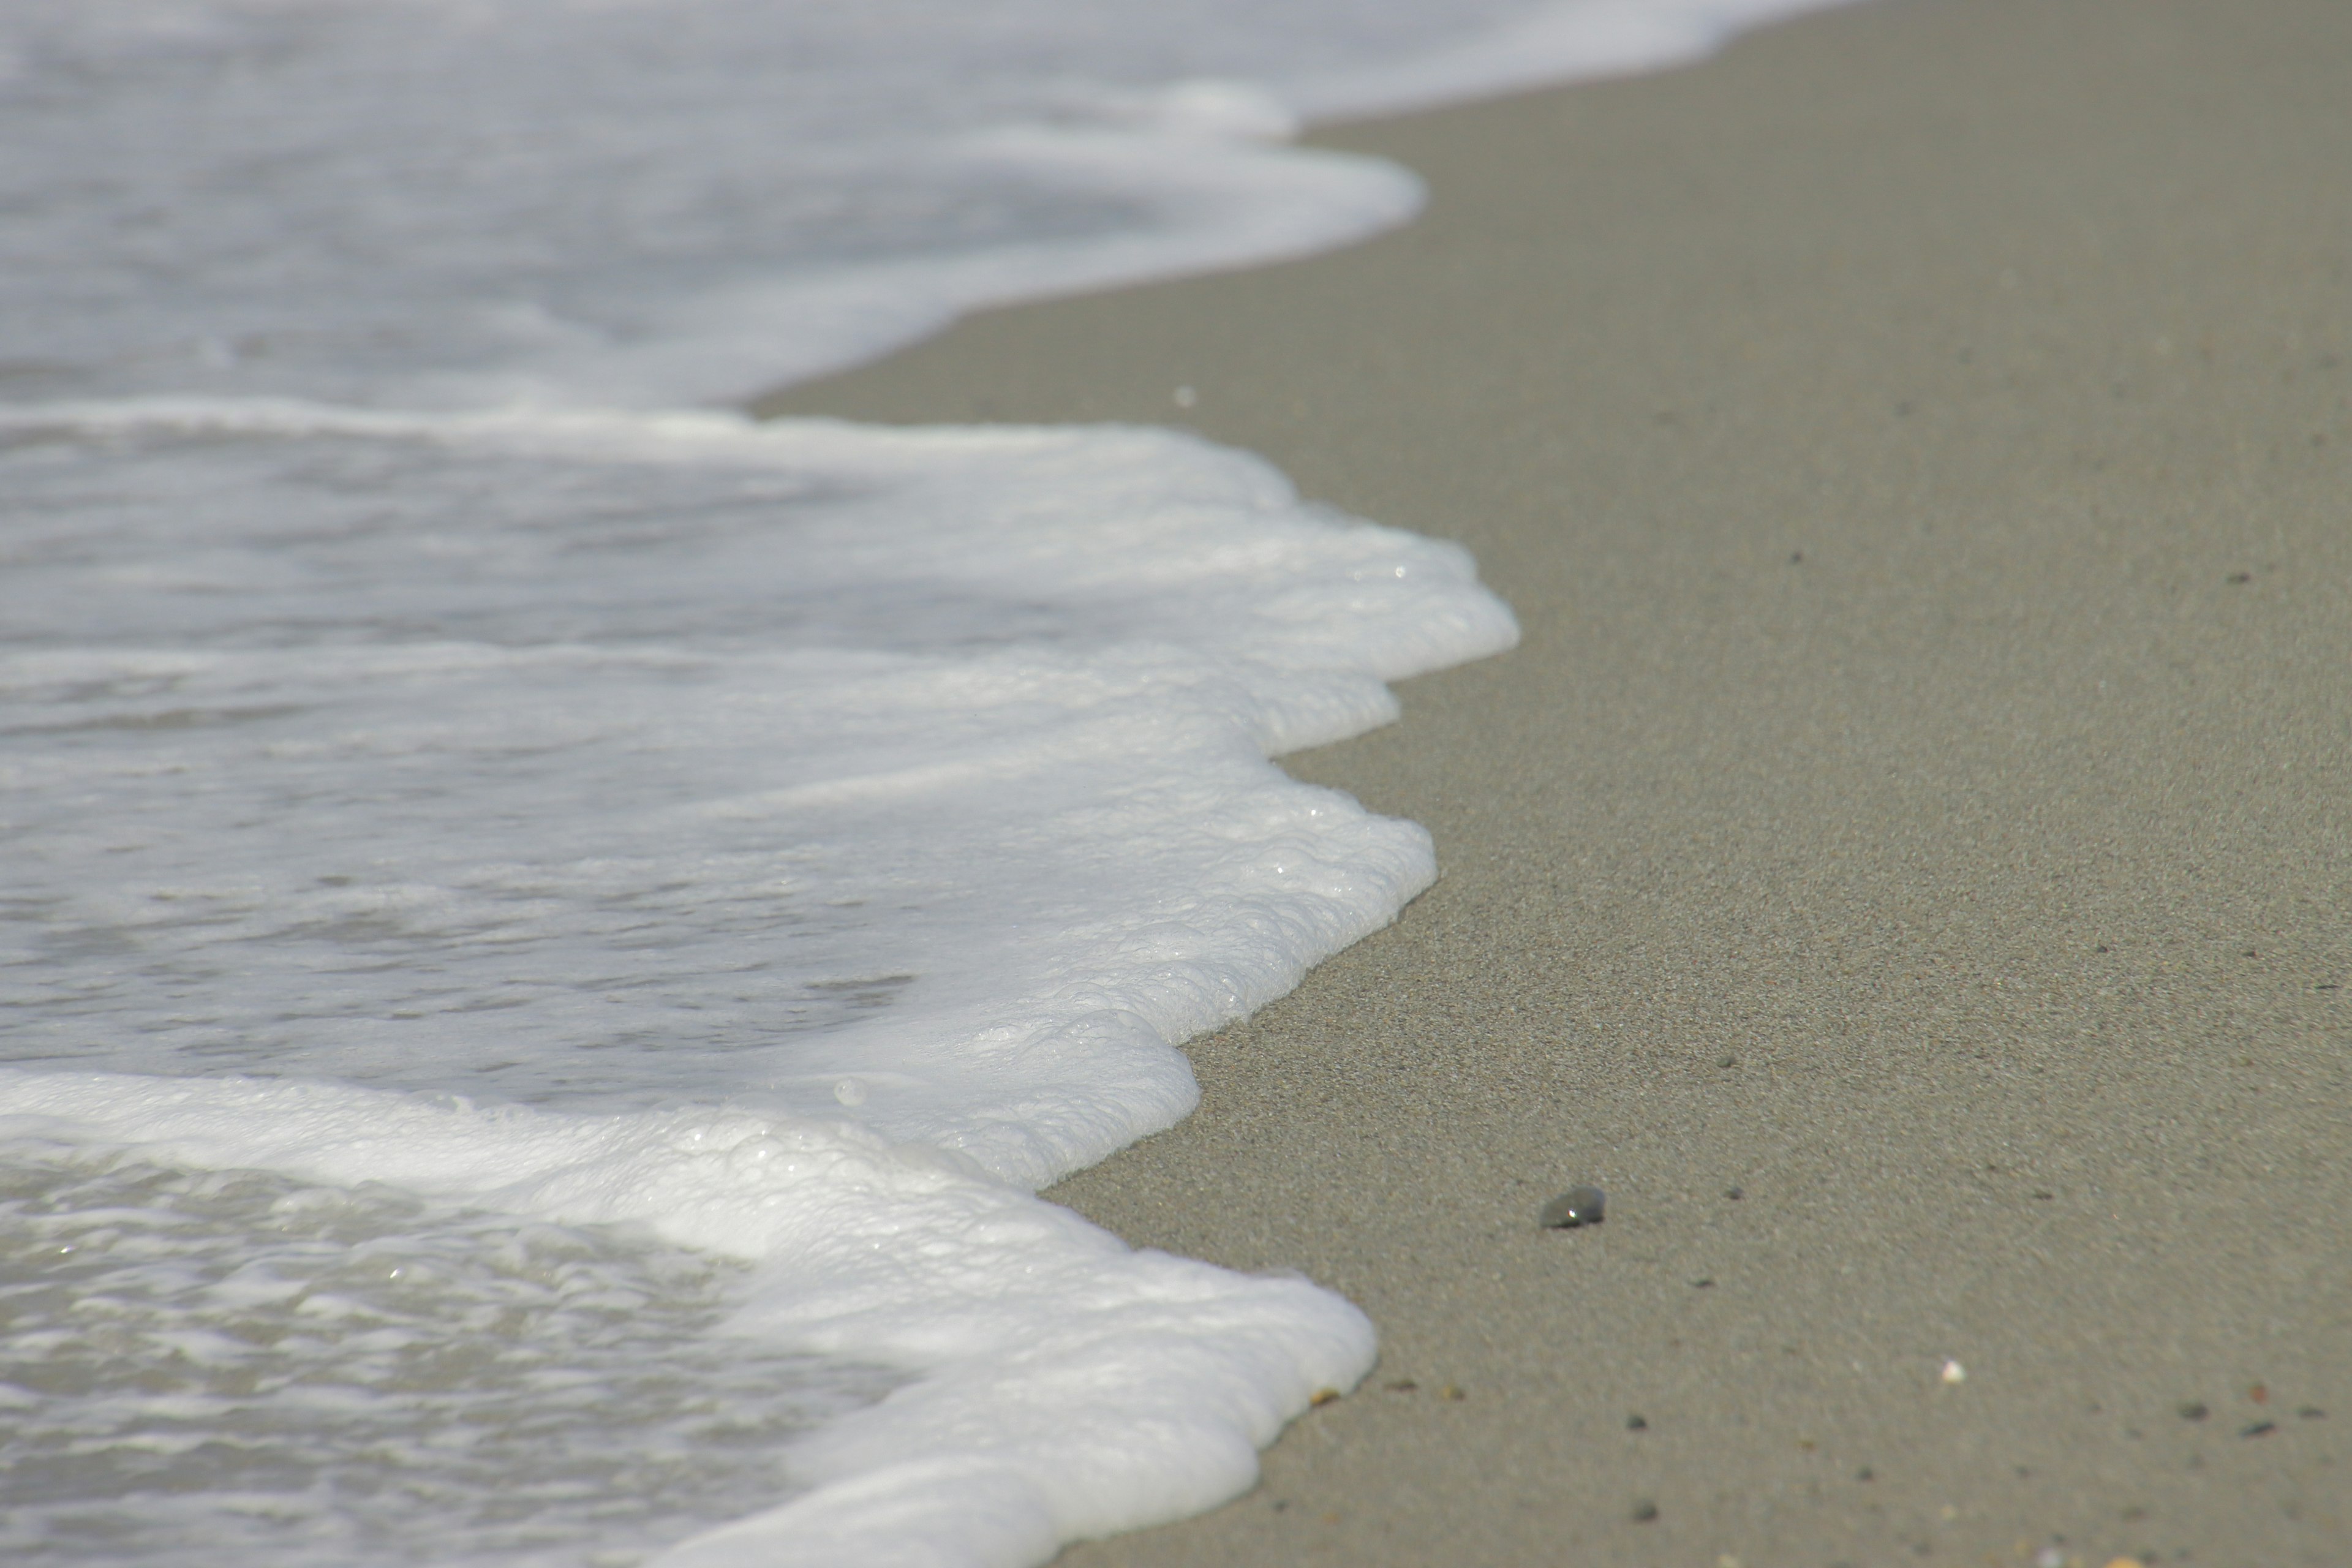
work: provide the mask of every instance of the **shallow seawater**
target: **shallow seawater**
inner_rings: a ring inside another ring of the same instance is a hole
[[[878,1398],[902,1379],[717,1331],[741,1299],[750,1267],[623,1227],[560,1226],[432,1204],[389,1186],[327,1187],[254,1171],[204,1173],[16,1145],[0,1157],[0,1557],[27,1564],[165,1563],[192,1568],[459,1563],[614,1565],[779,1500],[792,1489],[780,1452],[793,1437]]]
[[[1390,681],[1511,647],[1517,629],[1465,552],[1319,508],[1264,461],[1170,430],[757,426],[730,404],[886,352],[982,306],[1313,253],[1408,219],[1422,190],[1405,169],[1292,144],[1301,122],[1666,63],[1812,0],[17,0],[0,18],[0,1558],[162,1568],[629,1563],[721,1524],[751,1562],[1008,1563],[1234,1496],[1283,1423],[1371,1364],[1370,1322],[1316,1286],[1132,1250],[1033,1193],[1187,1113],[1197,1093],[1179,1044],[1263,1005],[1399,912],[1436,874],[1428,835],[1284,775],[1268,759],[1393,719]]]

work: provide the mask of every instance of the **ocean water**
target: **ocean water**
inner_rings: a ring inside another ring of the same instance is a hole
[[[1067,1541],[1196,1512],[1248,1486],[1258,1448],[1319,1392],[1353,1386],[1375,1352],[1363,1315],[1320,1288],[1135,1250],[1032,1194],[1192,1108],[1181,1040],[1257,1008],[1395,913],[1436,875],[1426,834],[1285,776],[1268,759],[1393,719],[1388,681],[1510,647],[1517,630],[1461,550],[1321,509],[1262,460],[1174,431],[757,425],[731,410],[751,393],[883,353],[982,304],[1315,251],[1408,219],[1421,194],[1405,170],[1288,144],[1302,122],[1675,61],[1808,1],[1013,0],[18,0],[0,14],[0,1550],[12,1563],[189,1565],[1034,1563]]]

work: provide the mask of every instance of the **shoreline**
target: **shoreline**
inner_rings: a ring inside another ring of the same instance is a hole
[[[1307,261],[991,312],[877,364],[761,400],[760,410],[893,423],[1133,421],[1183,426],[1270,458],[1312,496],[1381,522],[1464,542],[1522,621],[1519,650],[1404,684],[1402,723],[1284,765],[1434,833],[1444,878],[1401,917],[1250,1020],[1189,1045],[1204,1098],[1192,1119],[1048,1192],[1129,1240],[1245,1269],[1294,1268],[1350,1297],[1381,1330],[1383,1363],[1357,1394],[1309,1414],[1267,1452],[1262,1486],[1212,1515],[1070,1550],[1068,1563],[2037,1561],[2330,1563],[2351,1540],[2352,1300],[2352,816],[2340,784],[2352,657],[2352,326],[2340,61],[2352,58],[2352,15],[2318,0],[2226,8],[2181,0],[1888,0],[1774,25],[1698,66],[1318,132],[1310,142],[1396,159],[1428,179],[1432,205],[1406,228]],[[1611,1191],[1604,1226],[1541,1233],[1541,1202],[1586,1180]]]

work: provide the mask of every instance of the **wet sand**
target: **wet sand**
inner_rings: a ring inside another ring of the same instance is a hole
[[[2275,1565],[2352,1563],[2352,8],[2331,0],[1889,0],[1765,31],[1696,68],[1333,131],[1317,141],[1402,160],[1431,181],[1432,210],[1411,228],[1308,263],[1002,312],[771,406],[868,419],[1177,422],[1269,456],[1310,494],[1376,520],[1465,541],[1524,622],[1519,652],[1407,684],[1401,725],[1286,764],[1433,830],[1445,877],[1391,929],[1322,966],[1294,996],[1192,1047],[1205,1102],[1188,1121],[1052,1193],[1128,1238],[1243,1268],[1301,1269],[1365,1306],[1384,1334],[1380,1370],[1270,1449],[1261,1488],[1213,1515],[1071,1551],[1070,1564],[1852,1564],[2147,1561]],[[1541,1203],[1580,1181],[1609,1189],[1604,1226],[1539,1232]]]

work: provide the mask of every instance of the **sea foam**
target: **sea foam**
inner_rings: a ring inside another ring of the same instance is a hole
[[[0,930],[0,1257],[7,1260],[0,1542],[14,1562],[230,1564],[1030,1563],[1071,1540],[1195,1512],[1249,1485],[1256,1449],[1319,1393],[1350,1388],[1375,1352],[1363,1315],[1315,1286],[1133,1250],[1033,1193],[1191,1109],[1182,1039],[1246,1014],[1395,913],[1436,874],[1427,835],[1286,777],[1267,759],[1392,719],[1389,680],[1508,647],[1517,631],[1462,552],[1304,503],[1269,465],[1175,432],[761,426],[719,408],[763,388],[873,356],[982,305],[1306,254],[1405,220],[1422,197],[1409,172],[1291,142],[1303,122],[1674,61],[1806,0],[1181,0],[942,6],[929,0],[25,0],[0,18],[0,822],[10,873]]]

